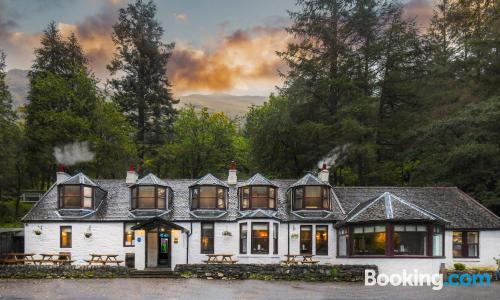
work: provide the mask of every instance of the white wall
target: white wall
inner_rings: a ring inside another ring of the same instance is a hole
[[[75,264],[84,264],[85,259],[90,259],[89,253],[118,254],[118,260],[125,260],[125,253],[135,253],[134,247],[123,247],[123,223],[119,222],[102,222],[98,223],[76,222],[61,222],[59,223],[31,223],[25,224],[25,252],[38,254],[45,253],[71,252],[72,260],[75,260]],[[60,226],[72,226],[72,248],[60,248]],[[36,235],[33,231],[39,225],[42,229],[42,235]],[[85,238],[84,233],[88,231],[89,226],[92,233],[90,238]]]

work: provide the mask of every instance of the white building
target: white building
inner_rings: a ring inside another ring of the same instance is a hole
[[[35,253],[70,252],[75,264],[84,264],[90,253],[113,253],[140,269],[155,267],[174,267],[178,264],[201,263],[209,253],[230,253],[241,263],[280,263],[285,254],[313,254],[321,263],[340,264],[376,264],[381,272],[392,273],[417,269],[423,272],[437,273],[442,262],[449,268],[458,261],[470,266],[496,266],[493,257],[500,255],[500,218],[456,187],[332,187],[328,182],[328,170],[324,167],[317,177],[309,173],[299,180],[269,180],[258,173],[245,181],[238,181],[235,168],[231,168],[227,181],[223,181],[209,174],[198,180],[162,180],[152,174],[141,178],[132,170],[128,172],[126,180],[92,180],[82,173],[72,176],[58,171],[56,182],[24,218],[25,226],[25,251]]]

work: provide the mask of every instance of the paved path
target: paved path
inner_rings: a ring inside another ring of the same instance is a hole
[[[500,291],[500,283],[496,282],[489,287],[452,287],[444,288],[440,291],[434,291],[428,287],[366,287],[361,283],[316,283],[248,280],[236,281],[165,279],[108,279],[64,280],[60,279],[30,280],[21,280],[9,279],[0,281],[0,299],[86,299],[90,300],[107,299],[197,299],[207,300],[212,299],[284,299],[288,300],[325,299],[451,299],[499,299]]]

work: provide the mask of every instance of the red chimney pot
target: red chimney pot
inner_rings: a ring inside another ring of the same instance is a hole
[[[326,170],[327,168],[327,164],[325,163],[323,163],[322,168],[322,170]]]
[[[230,165],[230,168],[228,169],[232,170],[236,170],[236,165],[235,161],[232,161]]]
[[[65,172],[64,165],[63,164],[59,164],[58,168],[58,172]]]
[[[129,171],[133,171],[131,172],[135,171],[135,169],[134,164],[130,164]]]

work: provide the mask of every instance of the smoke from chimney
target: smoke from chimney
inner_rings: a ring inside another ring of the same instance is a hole
[[[56,160],[59,164],[63,164],[67,166],[71,166],[81,162],[86,162],[94,160],[95,154],[89,148],[89,143],[85,141],[83,142],[76,142],[64,145],[60,147],[54,147],[54,155]]]

